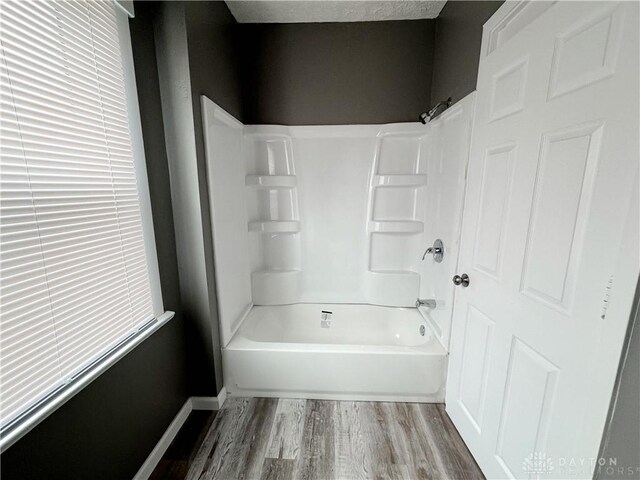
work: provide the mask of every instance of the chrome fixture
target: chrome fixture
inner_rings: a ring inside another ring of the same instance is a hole
[[[330,328],[331,326],[332,316],[333,312],[332,311],[328,311],[322,310],[321,313],[321,328]]]
[[[470,283],[470,281],[469,276],[465,273],[461,275],[456,275],[452,278],[453,282],[456,286],[462,285],[464,287],[468,287]]]
[[[435,239],[433,246],[426,249],[421,260],[425,260],[426,254],[432,254],[433,258],[436,263],[441,263],[443,259],[444,252],[444,248],[443,243],[441,239]]]
[[[419,332],[421,336],[425,336],[426,330],[426,329],[425,325],[420,325]]]
[[[431,309],[435,309],[436,307],[436,300],[432,299],[417,299],[415,304],[416,308],[418,308],[422,306]]]
[[[424,112],[419,115],[419,121],[425,124],[434,119],[437,115],[441,113],[445,110],[450,107],[452,100],[451,96],[447,99],[439,102],[432,108],[428,112]]]

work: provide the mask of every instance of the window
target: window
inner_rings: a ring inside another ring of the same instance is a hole
[[[141,148],[132,144],[132,131],[139,130],[139,118],[130,123],[132,94],[127,69],[131,49],[126,15],[113,1],[3,1],[0,32],[1,117],[0,136],[0,417],[2,428],[6,430],[44,401],[74,382],[89,367],[163,313],[156,287],[157,267],[150,220],[143,214],[146,198],[146,176],[135,153]]]

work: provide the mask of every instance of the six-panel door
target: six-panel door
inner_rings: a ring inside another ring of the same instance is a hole
[[[598,357],[619,354],[622,338],[606,346],[599,340],[608,320],[605,308],[607,290],[616,283],[635,279],[615,278],[615,267],[638,165],[638,3],[605,2],[507,2],[485,26],[478,82],[477,105],[469,168],[459,272],[470,275],[469,288],[456,287],[447,400],[447,410],[485,473],[490,478],[591,478],[592,461],[597,455],[614,369],[603,378],[596,374]]]

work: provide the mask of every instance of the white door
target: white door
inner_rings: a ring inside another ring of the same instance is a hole
[[[627,287],[615,300],[629,309],[605,308],[608,290],[638,280],[637,246],[628,256],[633,268],[615,272],[629,206],[638,201],[632,194],[638,166],[638,53],[638,2],[506,2],[487,23],[484,29],[458,273],[468,273],[470,285],[456,288],[446,409],[488,478],[590,478],[598,451],[633,291]]]

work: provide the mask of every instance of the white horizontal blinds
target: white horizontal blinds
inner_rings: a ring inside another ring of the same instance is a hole
[[[0,407],[3,425],[12,419],[154,316],[152,305],[129,129],[115,3],[98,1],[54,2],[3,1],[0,7],[2,66],[0,182],[1,186],[1,227]]]
[[[20,137],[15,109],[8,86],[4,50],[0,54],[1,95],[0,114],[0,234],[1,241],[0,256],[1,335],[0,340],[0,403],[3,417],[16,411],[24,398],[37,398],[56,387],[61,382],[54,325],[49,296],[44,261],[36,228],[36,216],[29,184],[28,171]]]

